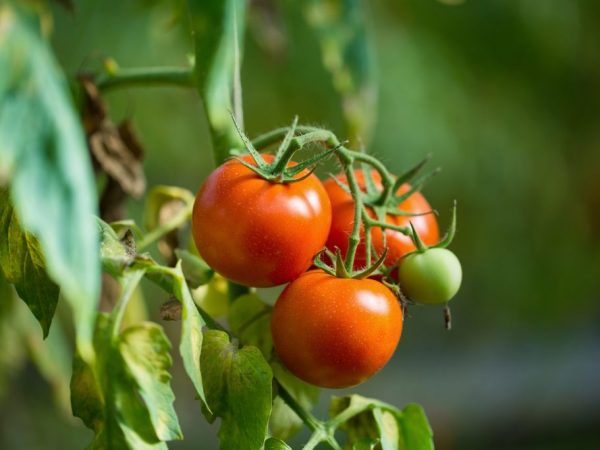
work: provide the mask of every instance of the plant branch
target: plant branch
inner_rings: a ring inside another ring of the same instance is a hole
[[[147,247],[154,242],[158,240],[173,230],[178,228],[188,221],[191,217],[193,206],[193,199],[190,200],[181,211],[180,211],[168,221],[160,225],[144,236],[137,245],[137,250],[140,251]]]
[[[395,415],[401,414],[400,410],[394,406],[388,403],[373,399],[372,398],[369,404],[365,404],[364,408],[353,408],[349,407],[333,418],[326,422],[326,425],[333,431],[341,425],[364,411],[370,410],[377,408],[387,411]]]
[[[278,394],[281,398],[294,412],[304,423],[311,431],[315,431],[323,428],[323,424],[317,419],[298,402],[285,388],[277,379],[278,391],[277,389]]]
[[[410,227],[396,225],[385,222],[374,220],[369,218],[366,221],[369,227],[378,227],[384,229],[388,229],[400,232],[408,236],[412,235]]]
[[[360,241],[360,231],[362,220],[362,208],[363,208],[361,191],[356,178],[353,167],[353,158],[347,158],[347,161],[344,166],[345,173],[354,203],[354,217],[353,228],[349,240],[348,250],[345,262],[347,271],[352,273],[354,266],[354,262]]]
[[[105,91],[109,89],[154,85],[166,85],[184,87],[194,87],[193,69],[186,67],[152,67],[130,68],[120,68],[116,67],[106,71],[98,75],[96,79],[97,87],[101,90]]]

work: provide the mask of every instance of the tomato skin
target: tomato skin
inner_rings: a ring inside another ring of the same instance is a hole
[[[192,226],[194,240],[202,258],[221,275],[240,284],[257,287],[267,287],[286,283],[296,278],[311,265],[313,256],[324,247],[331,221],[331,206],[323,186],[314,174],[301,181],[286,184],[274,183],[265,180],[236,160],[230,160],[217,168],[210,174],[198,191],[193,209]],[[267,163],[273,160],[273,155],[263,155]],[[244,159],[253,164],[251,156],[245,155]]]
[[[460,287],[462,279],[462,269],[458,258],[449,250],[442,248],[431,248],[422,253],[414,253],[403,258],[399,266],[398,274],[401,288],[404,293],[417,302],[428,304],[442,304],[447,302],[455,296]]]
[[[289,370],[304,381],[318,386],[330,388],[342,388],[356,385],[368,379],[385,365],[392,355],[400,339],[403,322],[403,314],[397,299],[391,291],[380,282],[370,279],[345,279],[337,278],[320,270],[311,270],[292,282],[281,294],[274,307],[271,327],[275,349],[279,357]]]
[[[331,202],[332,210],[332,223],[326,246],[333,252],[338,247],[345,257],[348,248],[348,238],[352,232],[354,217],[354,202],[351,195],[338,186],[334,179],[330,178],[323,183]],[[387,215],[385,221],[391,224],[401,226],[408,226],[411,221],[422,241],[427,245],[435,245],[439,240],[439,230],[437,221],[434,213],[421,216],[401,216]],[[395,264],[403,255],[416,249],[411,238],[397,231],[387,229],[385,232],[388,251],[385,262],[388,266]],[[431,207],[421,192],[416,192],[398,206],[403,211],[414,213],[421,213],[431,211]],[[355,269],[366,266],[366,259],[364,241],[364,232],[361,224],[361,242],[358,247],[355,259]],[[371,230],[372,242],[379,255],[383,250],[383,236],[382,229],[374,226]],[[356,169],[355,174],[360,188],[365,190],[365,183],[362,170]],[[373,169],[372,176],[377,187],[381,190],[381,179],[379,173]],[[403,184],[396,193],[401,194],[407,192],[410,188],[410,184]],[[341,175],[337,177],[342,183],[347,184],[345,176]],[[374,212],[369,209],[369,213],[374,217]]]

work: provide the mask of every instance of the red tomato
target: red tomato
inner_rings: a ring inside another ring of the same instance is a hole
[[[318,386],[332,388],[344,388],[362,383],[383,367],[391,357],[400,339],[403,322],[403,314],[397,299],[391,291],[380,282],[370,279],[345,279],[334,277],[320,270],[312,270],[304,274],[287,286],[278,299],[274,307],[271,326],[275,349],[280,358],[289,370],[304,381]]]
[[[332,224],[326,246],[334,252],[336,247],[340,249],[345,257],[348,247],[348,238],[352,231],[354,219],[354,203],[350,194],[337,185],[333,179],[328,179],[323,183],[331,201],[332,211]],[[409,222],[412,222],[418,234],[426,245],[435,245],[439,240],[439,230],[435,214],[428,214],[423,216],[401,216],[387,215],[385,221],[398,226],[409,226]],[[385,229],[388,251],[385,262],[386,265],[393,265],[405,254],[416,249],[411,238],[397,231]],[[414,213],[422,213],[432,210],[429,204],[421,192],[416,192],[398,206],[403,211]],[[361,224],[361,242],[358,248],[355,260],[355,269],[366,266],[364,240],[364,232]],[[371,231],[371,237],[374,245],[379,255],[383,250],[383,236],[381,228],[375,226]],[[366,189],[362,170],[356,170],[355,173],[360,189]],[[381,189],[380,174],[373,169],[372,176],[378,189]],[[398,189],[398,194],[405,193],[410,189],[410,185],[404,184]],[[346,177],[341,175],[337,178],[346,184]],[[374,217],[374,212],[369,209],[370,214]]]
[[[209,265],[226,278],[241,284],[258,287],[274,286],[291,281],[308,269],[314,255],[324,247],[331,221],[331,206],[323,185],[314,174],[301,181],[285,184],[270,182],[262,178],[236,160],[229,160],[211,173],[198,191],[193,209],[192,228],[194,239],[200,255]],[[268,163],[273,160],[273,155],[263,155]],[[252,163],[252,158],[248,155],[243,158]],[[305,175],[305,171],[297,176]]]

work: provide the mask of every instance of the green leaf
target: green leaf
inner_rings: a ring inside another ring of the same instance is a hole
[[[97,434],[101,432],[103,425],[104,417],[104,399],[97,383],[93,372],[89,365],[76,353],[73,359],[73,366],[70,386],[71,396],[71,403],[73,415],[80,418],[88,428],[94,430]]]
[[[139,393],[148,407],[152,423],[159,439],[163,441],[182,438],[173,406],[175,398],[169,384],[171,377],[168,371],[172,364],[171,357],[169,353],[171,347],[159,324],[147,322],[127,328],[120,336],[119,349],[129,373],[136,384]]]
[[[365,440],[369,441],[379,439],[380,433],[372,413],[372,400],[358,395],[353,395],[349,397],[338,397],[334,396],[331,398],[330,411],[330,416],[334,418],[344,415],[347,418],[340,424],[339,428],[347,433],[349,443],[357,443]]]
[[[422,407],[416,404],[408,404],[396,417],[401,430],[400,439],[400,450],[434,450],[433,434],[430,426]]]
[[[25,7],[17,9],[5,1],[0,8],[0,73],[0,177],[10,180],[12,200],[22,227],[37,237],[47,263],[48,275],[61,287],[62,293],[72,306],[77,330],[77,345],[87,361],[93,360],[92,335],[100,284],[97,231],[93,216],[96,212],[96,198],[91,165],[82,129],[72,105],[66,80],[58,66],[49,46],[40,34],[36,16],[25,12]]]
[[[147,322],[130,327],[119,334],[115,334],[118,327],[117,312],[110,315],[100,313],[97,323],[94,344],[97,356],[97,368],[95,372],[77,354],[74,359],[71,392],[73,413],[95,432],[95,438],[90,448],[157,449],[167,449],[163,441],[183,438],[173,406],[174,396],[170,386],[170,376],[167,370],[171,367],[170,344],[159,324]]]
[[[361,0],[304,0],[305,16],[309,24],[315,30],[320,42],[323,63],[326,69],[331,73],[334,87],[341,97],[343,113],[348,127],[348,134],[352,143],[356,144],[360,141],[368,143],[375,122],[376,100],[376,88],[373,55],[368,41],[365,20],[366,14]]]
[[[415,404],[409,404],[402,411],[386,403],[356,395],[348,397],[332,397],[330,409],[331,423],[346,431],[350,443],[360,443],[372,441],[377,441],[383,450],[433,450],[432,432],[422,408]]]
[[[265,441],[264,448],[264,450],[292,450],[292,448],[286,444],[283,440],[273,437],[271,437]]]
[[[206,108],[214,143],[220,155],[217,162],[221,163],[229,155],[228,150],[232,147],[242,147],[242,141],[232,122],[230,112],[234,110],[234,88],[237,83],[236,75],[239,71],[245,26],[246,0],[187,0],[192,19],[192,27],[195,34],[195,58],[198,87]],[[239,95],[239,85],[236,90]]]
[[[266,359],[269,359],[273,349],[273,344],[271,332],[271,317],[272,307],[263,302],[257,294],[246,294],[239,297],[231,304],[228,319],[231,331],[240,341],[241,345],[252,345],[260,349]]]
[[[200,399],[206,404],[200,361],[203,339],[202,328],[205,323],[198,311],[184,277],[180,260],[175,268],[171,268],[158,265],[150,258],[137,257],[137,264],[144,265],[148,269],[146,276],[167,291],[173,294],[181,304],[181,339],[179,349],[186,372],[191,380]]]
[[[97,225],[100,237],[100,253],[102,265],[102,269],[115,277],[119,277],[128,266],[132,264],[136,254],[135,246],[133,239],[120,239],[112,227],[97,217]]]
[[[182,270],[188,285],[191,289],[195,289],[210,282],[213,277],[214,272],[202,258],[185,250],[179,249],[175,249],[175,255],[181,260],[182,266]]]
[[[0,190],[0,265],[6,279],[10,283],[14,284],[19,296],[27,305],[40,324],[42,328],[44,338],[48,336],[49,329],[55,312],[59,294],[59,288],[47,275],[45,261],[39,247],[39,243],[33,235],[22,230],[9,200],[8,190]]]
[[[207,330],[205,334],[201,361],[207,400],[212,412],[208,417],[211,422],[216,417],[221,417],[221,426],[219,432],[221,450],[257,450],[261,448],[266,436],[272,401],[272,371],[265,359],[256,347],[246,346],[240,349],[236,343],[230,342],[227,334],[221,331]]]
[[[291,395],[301,406],[310,411],[318,400],[320,392],[318,388],[303,381],[294,376],[279,363],[271,363],[274,376],[277,380]],[[280,398],[276,397],[273,403],[273,408],[270,421],[271,432],[273,436],[281,439],[286,440],[293,436],[302,426],[302,421],[290,407]]]
[[[230,304],[228,296],[228,281],[218,274],[215,273],[211,281],[207,284],[201,286],[193,291],[193,297],[195,302],[208,314],[214,318],[225,317],[229,312],[229,308]]]
[[[180,261],[174,270],[173,293],[182,304],[181,327],[181,340],[179,350],[183,360],[184,367],[193,384],[200,399],[206,404],[206,398],[203,385],[201,368],[200,364],[203,345],[203,337],[202,328],[205,324],[197,309],[185,280],[181,267]]]
[[[373,408],[372,414],[375,421],[380,439],[380,443],[382,450],[399,450],[399,437],[400,433],[398,424],[393,414],[388,411],[385,411],[379,408]]]

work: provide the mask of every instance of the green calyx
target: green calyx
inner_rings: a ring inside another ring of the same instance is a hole
[[[266,162],[262,155],[255,147],[250,139],[245,135],[232,115],[232,119],[246,149],[253,159],[255,164],[250,163],[238,156],[232,157],[237,161],[264,179],[271,182],[284,184],[302,181],[311,175],[320,163],[334,153],[338,147],[327,149],[295,165],[290,165],[294,154],[308,144],[317,141],[326,139],[330,136],[323,131],[318,130],[296,136],[296,131],[298,124],[298,117],[296,116],[280,144],[275,154],[272,162]]]
[[[338,278],[345,278],[360,279],[367,278],[381,268],[387,255],[387,248],[374,263],[360,270],[348,269],[340,250],[341,249],[336,248],[336,252],[334,253],[327,249],[324,249],[315,256],[313,263],[315,266],[329,274]],[[327,256],[329,260],[329,264],[322,260],[323,254]]]
[[[410,228],[411,232],[410,235],[416,247],[416,250],[403,256],[405,257],[414,253],[422,253],[426,252],[429,248],[445,248],[449,246],[454,238],[456,231],[456,220],[457,212],[456,214],[457,207],[456,200],[454,200],[451,216],[451,221],[446,232],[444,236],[437,244],[430,246],[425,245],[419,236],[411,221]]]

